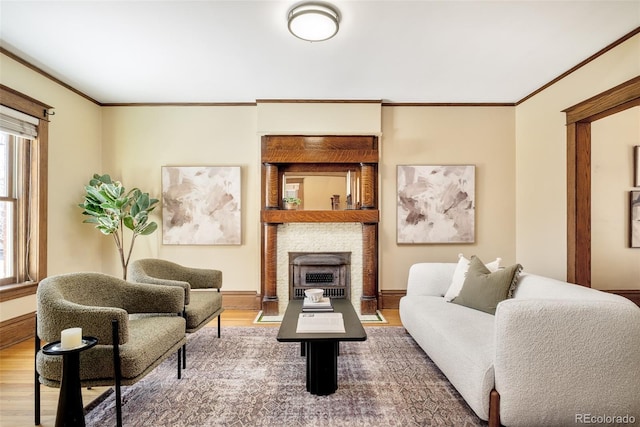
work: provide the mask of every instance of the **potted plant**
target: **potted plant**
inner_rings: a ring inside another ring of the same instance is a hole
[[[290,210],[294,210],[298,209],[298,208],[301,203],[301,199],[300,199],[296,197],[286,197],[283,199],[284,207],[285,209]]]
[[[156,206],[159,200],[150,198],[148,193],[143,193],[140,189],[135,188],[127,192],[119,181],[113,181],[108,174],[103,175],[95,174],[85,187],[86,193],[84,203],[77,205],[83,209],[83,214],[90,217],[82,222],[94,224],[96,228],[105,235],[112,235],[119,253],[123,274],[123,279],[126,280],[127,274],[127,268],[136,238],[140,235],[149,235],[157,229],[157,225],[154,221],[149,222],[149,214]],[[126,248],[124,230],[125,228],[129,229],[132,233],[128,248]]]

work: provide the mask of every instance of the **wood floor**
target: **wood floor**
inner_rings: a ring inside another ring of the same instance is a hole
[[[0,427],[21,427],[34,425],[34,341],[31,339],[0,351]],[[54,426],[59,389],[41,386],[41,425],[47,427]],[[278,324],[269,325],[265,324],[257,325],[253,323],[258,313],[251,310],[226,310],[221,317],[223,330],[225,326],[245,326],[268,327],[278,326]],[[388,323],[375,325],[401,326],[398,310],[381,310],[382,314]],[[88,390],[83,388],[83,401],[85,406],[105,391],[108,387],[101,387]],[[218,325],[215,319],[208,327],[214,327]]]

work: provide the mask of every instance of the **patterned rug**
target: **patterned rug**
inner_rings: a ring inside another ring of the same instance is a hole
[[[338,365],[338,390],[330,396],[314,396],[305,391],[305,359],[301,357],[299,343],[280,343],[276,341],[278,327],[227,327],[222,329],[222,338],[216,338],[216,328],[204,328],[189,337],[187,367],[181,380],[176,379],[176,358],[170,358],[134,386],[123,387],[123,422],[126,427],[144,426],[368,426],[487,426],[471,410],[457,392],[402,327],[366,326],[368,338],[365,342],[341,343]],[[87,426],[115,425],[115,406],[113,393],[95,406],[86,416]]]

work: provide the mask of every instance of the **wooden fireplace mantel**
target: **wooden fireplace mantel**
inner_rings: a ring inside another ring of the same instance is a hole
[[[375,314],[377,309],[378,277],[378,226],[379,218],[377,186],[379,153],[377,136],[347,135],[323,136],[284,135],[268,135],[262,137],[261,156],[262,165],[261,178],[261,278],[262,310],[264,315],[278,315],[277,276],[277,225],[287,223],[361,223],[363,244],[363,285],[360,310],[361,314]],[[356,171],[359,177],[359,204],[356,209],[342,210],[284,210],[282,203],[282,190],[285,173],[347,172]]]

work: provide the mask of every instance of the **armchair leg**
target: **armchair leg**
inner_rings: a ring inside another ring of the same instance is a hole
[[[185,369],[186,369],[186,343],[185,343],[182,348],[182,355],[183,353],[182,362],[182,368]],[[182,310],[182,315],[185,320],[185,324],[186,322],[187,317],[186,312],[186,308]],[[181,376],[177,377],[180,378],[180,377]]]
[[[35,342],[34,370],[34,425],[40,425],[41,421],[40,419],[41,413],[40,409],[41,399],[39,378],[39,374],[37,370],[36,358],[41,346],[41,342],[37,332],[37,317],[36,315]]]
[[[181,379],[181,368],[183,362],[184,364],[184,358],[182,362],[181,361],[181,354],[183,350],[179,348],[177,353],[178,369],[178,373],[177,378],[180,379]],[[184,346],[183,347],[184,349]]]
[[[119,322],[116,320],[112,320],[113,353],[114,371],[115,382],[116,404],[116,419],[117,427],[122,427],[122,418],[121,395],[121,368],[119,350]]]
[[[182,347],[182,368],[185,369],[186,369],[186,345],[185,343]],[[180,351],[179,349],[179,353],[180,355]]]

